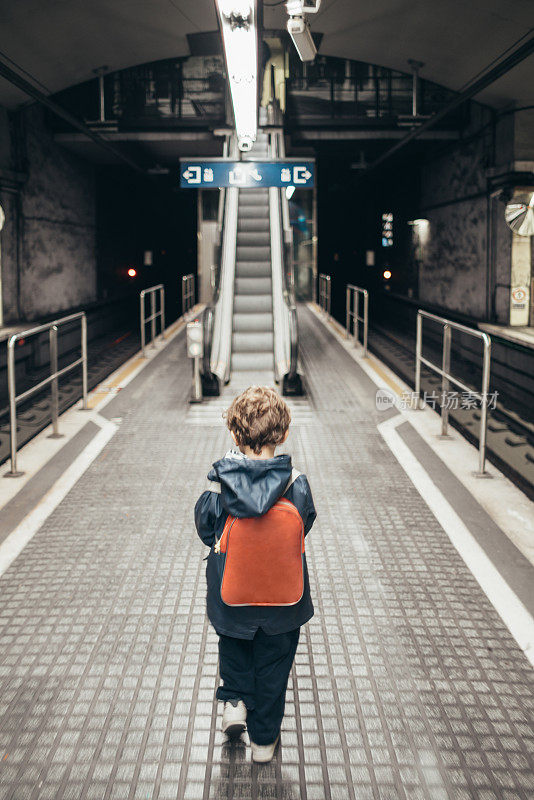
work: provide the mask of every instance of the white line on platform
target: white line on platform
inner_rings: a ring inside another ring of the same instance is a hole
[[[353,339],[347,339],[340,325],[329,320],[312,304],[307,304],[310,309],[378,388],[385,389],[389,396],[397,395],[394,404],[398,411],[412,426],[435,454],[464,486],[526,558],[534,565],[534,503],[519,489],[492,463],[487,463],[486,469],[492,476],[492,480],[480,479],[473,474],[478,464],[478,450],[457,431],[451,430],[451,438],[447,440],[440,439],[440,417],[429,407],[417,411],[406,407],[401,401],[401,395],[404,391],[408,397],[413,390],[374,354],[368,359],[363,358],[361,347],[355,346]]]
[[[377,426],[380,433],[421,496],[432,512],[473,575],[530,662],[534,667],[534,619],[503,578],[466,526],[396,430],[398,426],[406,421],[405,416],[399,415],[388,419]]]
[[[98,456],[117,430],[118,426],[95,413],[90,416],[92,421],[99,425],[101,429],[42,498],[37,505],[19,524],[9,535],[0,546],[0,575],[9,567],[43,524]]]

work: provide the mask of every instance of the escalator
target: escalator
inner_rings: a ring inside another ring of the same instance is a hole
[[[271,259],[269,213],[269,189],[247,190],[239,190],[235,282],[234,293],[232,339],[232,372],[255,371],[273,372],[273,325]]]
[[[302,395],[302,383],[298,361],[298,337],[296,311],[292,296],[289,263],[291,233],[285,191],[275,188],[250,188],[240,189],[232,187],[221,193],[222,211],[220,259],[217,284],[212,304],[204,314],[204,353],[202,379],[204,395],[219,395],[226,384],[260,382],[270,384],[277,382],[282,393],[289,395]],[[252,150],[240,159],[247,160],[277,158],[283,155],[283,136],[277,132],[269,134],[260,133]],[[239,157],[235,143],[231,141],[228,151],[235,160]]]

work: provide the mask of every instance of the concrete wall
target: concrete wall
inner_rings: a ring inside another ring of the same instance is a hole
[[[469,129],[463,132],[462,140],[421,166],[421,195],[419,215],[430,221],[423,231],[423,242],[418,226],[413,228],[411,260],[418,265],[418,289],[421,300],[480,319],[510,324],[510,292],[513,236],[504,219],[505,202],[494,195],[504,189],[503,197],[516,186],[532,185],[531,175],[534,171],[534,110],[510,110],[492,119],[489,109],[472,104],[473,117]],[[530,243],[531,263],[534,263],[534,236]]]
[[[514,139],[515,149],[514,156],[517,161],[534,161],[534,109],[525,109],[514,115],[515,126],[514,127]]]
[[[419,248],[419,296],[423,301],[478,318],[484,318],[486,314],[486,278],[488,270],[488,205],[485,174],[492,140],[484,134],[452,146],[440,157],[423,166],[421,172],[421,216],[429,220],[424,239]],[[472,123],[473,130],[482,127],[486,121],[481,113]],[[414,240],[420,235],[419,229],[414,227]]]
[[[69,309],[95,300],[97,291],[95,210],[95,182],[93,166],[69,153],[55,143],[42,109],[34,105],[24,109],[10,118],[11,172],[4,171],[0,187],[0,198],[6,212],[6,225],[2,235],[3,259],[2,267],[4,323],[36,319]],[[6,119],[0,116],[0,127],[5,128]]]

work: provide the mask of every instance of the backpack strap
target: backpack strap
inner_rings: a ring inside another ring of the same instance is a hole
[[[283,497],[287,493],[290,488],[295,481],[302,473],[296,469],[294,468],[293,467],[292,472],[290,478],[286,486],[282,495]]]

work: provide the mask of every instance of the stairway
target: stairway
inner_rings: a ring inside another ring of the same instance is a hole
[[[233,315],[232,354],[232,373],[246,372],[273,371],[273,321],[269,205],[269,189],[240,189],[239,194],[235,281]],[[267,135],[260,135],[250,154],[267,159]]]

